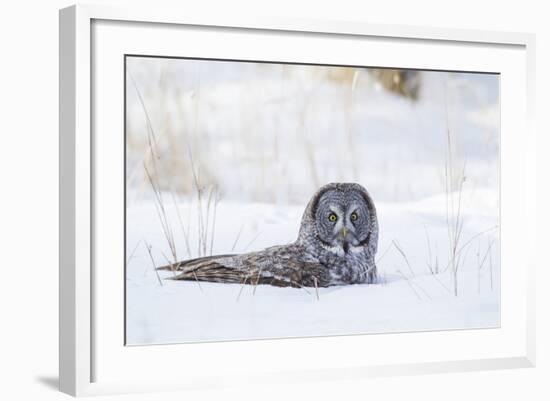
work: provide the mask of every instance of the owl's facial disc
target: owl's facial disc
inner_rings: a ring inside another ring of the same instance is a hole
[[[357,192],[345,192],[333,190],[323,194],[318,204],[318,208],[316,214],[318,237],[328,249],[333,249],[339,253],[347,254],[357,248],[363,246],[368,238],[369,232],[369,211],[366,203],[362,195]]]

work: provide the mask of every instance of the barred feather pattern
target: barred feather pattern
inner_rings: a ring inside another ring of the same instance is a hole
[[[262,251],[231,255],[219,255],[203,257],[180,262],[157,268],[161,270],[172,270],[175,274],[171,279],[259,285],[264,284],[282,287],[326,287],[336,285],[367,283],[375,283],[377,279],[377,271],[375,261],[378,239],[378,223],[374,203],[366,190],[357,183],[332,183],[324,186],[317,191],[308,204],[303,215],[298,239],[294,243],[270,247]],[[358,208],[366,215],[360,227],[349,225],[356,235],[350,243],[343,241],[330,231],[327,235],[325,221],[319,221],[321,207],[338,208],[338,210]]]

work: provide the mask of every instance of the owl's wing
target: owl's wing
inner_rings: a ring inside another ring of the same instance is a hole
[[[248,284],[266,284],[283,287],[324,287],[330,285],[330,280],[327,268],[318,262],[304,260],[300,251],[291,245],[269,248],[263,251],[239,255],[222,255],[199,258],[181,262],[160,269],[170,269],[178,273],[171,279]]]

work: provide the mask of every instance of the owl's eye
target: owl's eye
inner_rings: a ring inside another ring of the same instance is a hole
[[[332,213],[330,213],[328,217],[328,220],[331,222],[336,222],[337,218],[336,214]]]
[[[353,212],[350,216],[351,221],[356,221],[358,218],[358,214],[354,212],[354,214]]]

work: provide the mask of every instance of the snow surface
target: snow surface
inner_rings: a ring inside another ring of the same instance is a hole
[[[454,296],[450,270],[443,272],[448,256],[448,244],[444,205],[446,201],[437,196],[413,203],[381,203],[377,204],[381,231],[378,256],[378,266],[382,282],[374,285],[356,285],[314,289],[279,288],[263,285],[255,286],[232,284],[202,283],[165,280],[172,272],[155,272],[147,249],[149,245],[156,265],[163,264],[170,253],[152,202],[144,202],[129,208],[127,217],[133,228],[128,231],[127,254],[127,343],[131,345],[143,344],[329,335],[499,327],[500,309],[498,241],[491,248],[491,265],[479,262],[487,251],[489,242],[497,237],[497,229],[478,235],[495,226],[494,206],[483,201],[492,198],[490,191],[476,191],[464,197],[464,240],[480,235],[473,241],[458,275],[459,296]],[[217,211],[213,253],[229,253],[239,235],[234,252],[259,250],[269,246],[293,241],[297,233],[303,208],[265,204],[221,203]],[[441,272],[436,275],[430,273],[427,264],[428,247],[426,229],[430,239],[431,252],[438,257]],[[178,252],[183,260],[187,257],[180,230],[176,224],[173,228],[178,240]],[[178,205],[181,214],[194,209],[195,205],[183,202]],[[176,207],[172,204],[166,207],[172,221],[177,221]],[[407,257],[410,268],[401,254],[390,244],[395,239]],[[190,228],[191,244],[197,244],[195,226]]]

